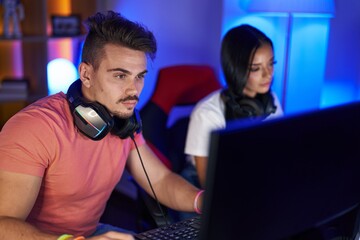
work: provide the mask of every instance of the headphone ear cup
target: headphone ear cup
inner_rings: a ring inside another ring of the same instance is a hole
[[[134,133],[138,133],[142,131],[142,123],[138,109],[134,109],[134,113],[133,114],[130,118],[125,119],[117,118],[119,117],[114,117],[114,126],[112,129],[111,133],[115,135],[120,137],[121,139],[125,139],[129,137],[133,138],[134,137]]]
[[[74,122],[78,129],[85,135],[93,140],[100,140],[106,136],[109,132],[123,139],[133,136],[135,132],[138,133],[142,130],[142,124],[138,110],[134,108],[134,114],[129,118],[125,119],[121,119],[117,117],[112,117],[105,107],[96,102],[86,102],[81,93],[81,80],[77,80],[69,86],[67,97],[74,120]]]
[[[80,105],[79,105],[74,109],[73,114],[74,120],[77,127],[81,132],[93,140],[100,140],[106,136],[110,131],[113,128],[114,122],[113,118],[106,112],[104,110],[102,106],[96,106],[100,104],[91,103],[90,105],[85,103]]]
[[[235,115],[237,115],[240,117],[253,117],[262,116],[264,113],[264,109],[261,103],[256,99],[242,98],[238,103],[239,106],[238,111],[235,112]]]
[[[265,105],[264,110],[264,114],[268,115],[272,113],[275,113],[277,108],[275,104],[274,96],[273,96],[271,92],[268,92],[268,93],[264,95],[265,100],[264,98]]]
[[[276,112],[276,108],[277,108],[274,103],[274,98],[271,92],[270,91],[264,94],[258,94],[255,98],[251,98],[245,97],[239,100],[238,102],[239,106],[238,110],[240,110],[241,111],[236,114],[239,114],[239,116],[246,116],[252,118],[264,119],[265,118],[269,115]]]
[[[244,118],[250,118],[254,119],[261,120],[265,118],[270,114],[276,112],[276,107],[274,103],[274,99],[271,90],[264,94],[258,94],[255,98],[250,98],[245,96],[239,97],[236,96],[227,89],[226,89],[221,92],[225,105],[225,116],[227,120],[230,120]]]
[[[78,129],[85,135],[93,140],[100,140],[108,134],[113,127],[114,123],[113,119],[106,109],[100,104],[95,102],[87,102],[83,99],[81,91],[81,80],[77,80],[71,84],[67,92],[67,97],[69,104],[74,120],[74,122]]]

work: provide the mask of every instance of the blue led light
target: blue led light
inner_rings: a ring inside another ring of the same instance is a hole
[[[48,89],[48,93],[49,95],[60,92],[61,91],[65,93],[66,93],[68,88],[72,82],[76,80],[78,76],[77,70],[74,64],[70,61],[66,59],[62,58],[58,58],[49,62],[47,66],[47,73]]]

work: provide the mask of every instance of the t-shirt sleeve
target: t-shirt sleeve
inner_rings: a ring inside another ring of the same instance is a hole
[[[189,123],[188,129],[185,146],[185,153],[189,155],[207,157],[208,155],[210,141],[211,131],[224,127],[220,119],[223,117],[218,115],[222,113],[220,112],[205,108],[199,107],[195,108],[191,115]]]
[[[137,146],[139,147],[143,145],[146,142],[143,136],[142,132],[138,133],[135,133],[134,138],[135,141]],[[131,150],[135,149],[135,145],[136,144],[132,143],[131,148]]]
[[[30,113],[22,113],[20,112],[11,118],[3,127],[0,133],[0,169],[8,171],[27,174],[37,176],[42,176],[49,163],[50,156],[49,155],[49,148],[45,147],[50,145],[54,140],[50,137],[53,135],[49,125],[45,123],[41,116],[34,116]]]

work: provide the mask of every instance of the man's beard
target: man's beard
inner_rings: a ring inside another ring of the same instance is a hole
[[[121,119],[125,119],[130,118],[133,114],[133,108],[131,113],[127,113],[115,112],[114,115],[119,118]],[[131,100],[136,100],[138,102],[139,100],[138,96],[134,95],[135,96],[129,96],[125,98],[120,99],[115,103],[120,104],[118,103],[124,102],[129,100],[133,101]],[[131,110],[130,108],[127,110]]]
[[[133,115],[133,111],[130,113],[121,113],[117,112],[113,115],[121,119],[125,119],[129,118]]]

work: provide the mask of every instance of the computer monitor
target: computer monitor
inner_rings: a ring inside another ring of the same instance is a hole
[[[324,235],[344,230],[351,235],[355,224],[357,204],[360,200],[360,103],[352,103],[339,106],[263,122],[251,124],[243,122],[235,122],[229,123],[226,129],[213,131],[211,137],[205,196],[200,234],[200,240],[238,239],[252,240],[295,239],[326,239]],[[340,217],[348,216],[346,220],[336,222]],[[313,237],[306,238],[306,233]],[[339,224],[333,226],[329,223]],[[320,238],[315,238],[317,233]]]

